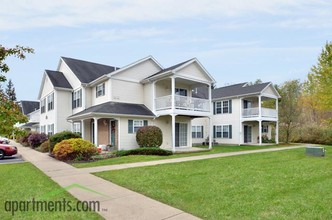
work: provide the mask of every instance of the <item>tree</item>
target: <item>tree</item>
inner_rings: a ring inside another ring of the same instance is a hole
[[[0,43],[0,82],[2,82],[6,81],[6,77],[1,73],[6,73],[10,70],[9,66],[5,63],[5,59],[10,56],[13,56],[23,60],[26,58],[26,53],[34,53],[34,49],[17,45],[13,48],[7,48],[3,46]]]
[[[20,107],[12,100],[8,98],[3,91],[3,89],[0,89],[0,134],[5,135],[11,135],[14,130],[14,125],[17,123],[24,123],[28,121],[27,117],[22,113]],[[3,74],[8,72],[10,70],[9,66],[5,62],[6,58],[10,56],[16,57],[20,59],[25,59],[25,53],[33,53],[34,51],[32,48],[19,46],[19,45],[13,48],[6,48],[0,44],[0,82],[5,82],[6,78]]]
[[[6,90],[6,94],[9,100],[14,102],[18,100],[16,98],[16,94],[15,90],[14,85],[11,80],[9,80],[7,86]]]
[[[332,88],[332,42],[327,42],[322,50],[321,54],[319,55],[317,64],[312,67],[308,75],[308,79],[304,85],[304,91],[307,96],[311,96],[310,99],[311,105],[315,108],[319,110],[332,110],[332,92],[331,94]]]
[[[302,83],[298,80],[290,80],[292,81],[287,81],[277,88],[278,91],[282,98],[279,102],[279,112],[280,132],[281,134],[284,133],[285,138],[284,142],[289,143],[292,132],[298,125],[299,117],[300,119],[301,110],[298,106],[302,91]]]

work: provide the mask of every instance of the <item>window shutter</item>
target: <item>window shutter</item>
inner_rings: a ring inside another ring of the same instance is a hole
[[[202,135],[201,138],[204,138],[204,129],[203,131],[204,126],[201,126],[201,131]]]
[[[213,112],[214,116],[216,113],[215,108],[216,104],[217,103],[213,102]]]
[[[96,97],[98,97],[98,84],[96,87]]]
[[[148,126],[148,120],[144,120],[144,122],[143,120],[144,126]]]
[[[128,120],[128,133],[133,133],[133,120]]]
[[[229,113],[232,113],[232,100],[229,100]]]
[[[216,138],[216,126],[213,126],[213,138]]]
[[[232,139],[232,125],[229,125],[229,139]]]
[[[82,107],[82,101],[83,103],[82,96],[82,88],[79,92],[80,96],[79,107]]]
[[[74,92],[72,92],[72,109],[76,108],[75,107],[74,102]]]

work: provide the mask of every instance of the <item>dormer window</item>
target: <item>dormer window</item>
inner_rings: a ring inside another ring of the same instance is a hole
[[[96,86],[96,97],[103,96],[105,95],[105,83],[103,83]]]

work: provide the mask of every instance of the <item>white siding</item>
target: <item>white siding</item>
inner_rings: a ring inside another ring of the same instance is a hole
[[[273,97],[277,98],[278,96],[278,94],[276,94],[275,89],[272,88],[272,85],[270,85],[262,92],[263,96],[265,95],[269,97]]]
[[[145,84],[143,87],[144,94],[144,98],[143,98],[145,106],[151,110],[152,112],[153,108],[153,101],[154,103],[153,94],[153,84],[148,83],[150,84]]]
[[[76,76],[67,65],[66,63],[62,61],[62,59],[60,60],[60,64],[58,70],[58,71],[62,72],[67,79],[71,86],[75,89],[81,86],[81,83]]]
[[[193,144],[199,144],[201,145],[209,136],[209,119],[205,117],[206,118],[196,118],[192,120],[192,126],[203,126],[203,138],[193,138],[192,140]],[[213,134],[212,135],[213,137]]]
[[[125,70],[120,72],[112,77],[113,78],[121,79],[126,80],[131,80],[139,82],[140,81],[160,71],[161,70],[159,66],[153,61],[150,59],[147,60],[134,66],[133,66]]]
[[[196,62],[194,62],[190,64],[182,69],[180,69],[177,73],[176,71],[176,75],[180,75],[185,77],[195,79],[201,81],[208,82],[212,81],[211,80],[208,76]]]
[[[232,139],[220,138],[213,138],[220,144],[237,144],[239,143],[240,131],[240,99],[233,99],[232,102],[232,113],[230,114],[217,114],[212,116],[213,125],[232,125]]]
[[[108,95],[110,92],[109,80],[105,81],[101,83],[98,83],[96,86],[92,87],[90,95],[91,99],[91,106],[92,106],[104,103],[110,101],[109,99],[109,95]],[[105,84],[105,95],[97,97],[96,96],[96,87],[104,82]]]
[[[112,79],[112,95],[113,93],[112,101],[119,102],[133,103],[142,104],[144,103],[144,92],[143,85],[139,83],[137,83],[125,81],[120,80]]]
[[[71,92],[67,91],[56,91],[55,100],[55,107],[54,111],[56,112],[56,124],[54,130],[55,133],[60,132],[64,130],[71,130],[71,124],[67,121],[67,117],[71,115],[72,113],[72,107],[71,103],[72,97]]]

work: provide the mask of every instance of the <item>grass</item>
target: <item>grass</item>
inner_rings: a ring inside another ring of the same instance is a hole
[[[21,163],[17,164],[4,164],[0,165],[1,173],[0,201],[1,205],[0,212],[0,219],[74,219],[104,219],[95,212],[88,212],[68,211],[64,212],[56,211],[51,212],[41,211],[32,211],[32,206],[30,202],[29,208],[21,206],[21,211],[14,212],[14,216],[10,211],[9,201],[17,201],[23,203],[23,201],[32,201],[33,198],[36,201],[42,201],[44,200],[53,202],[66,200],[66,202],[70,202],[74,206],[78,200],[65,191],[48,177],[30,163]],[[55,192],[59,192],[59,195],[50,196]]]
[[[99,160],[91,162],[76,163],[70,164],[77,168],[82,168],[99,166],[112,165],[129,163],[140,162],[144,162],[148,161],[168,159],[184,157],[203,155],[221,153],[249,150],[265,149],[269,148],[282,147],[286,147],[291,145],[279,145],[259,146],[255,146],[249,145],[251,146],[225,145],[220,145],[216,146],[213,146],[212,150],[200,152],[188,153],[183,153],[175,154],[171,156],[156,156],[148,155],[150,156],[140,155],[132,155],[128,156],[111,158],[107,159]],[[209,147],[203,146],[198,146],[203,149],[207,149]]]
[[[328,154],[332,151],[332,147],[326,147],[328,156],[322,158],[306,156],[303,148],[276,152],[262,153],[179,163],[102,172],[95,175],[118,184],[185,211],[204,219],[332,219],[332,195],[331,191],[332,179],[332,156]]]

